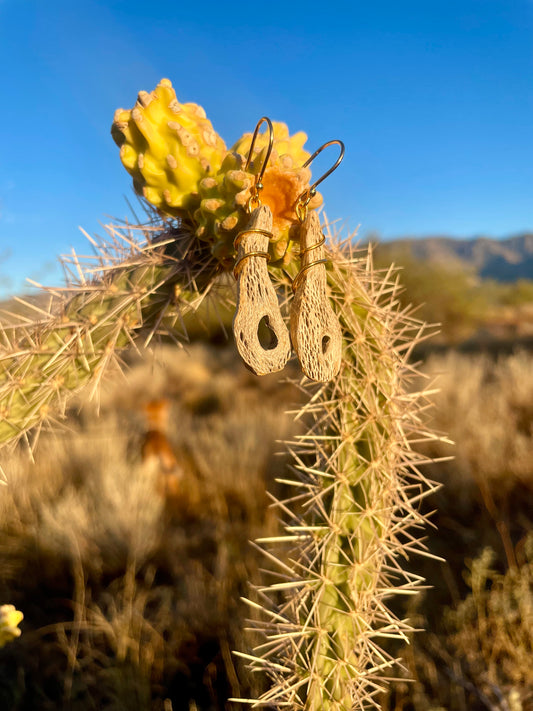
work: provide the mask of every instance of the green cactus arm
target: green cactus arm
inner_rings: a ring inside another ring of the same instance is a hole
[[[120,251],[111,267],[100,271],[88,281],[84,278],[66,289],[56,291],[57,296],[49,312],[41,311],[37,321],[19,326],[3,326],[0,356],[0,446],[14,442],[37,426],[60,415],[66,396],[88,385],[96,387],[109,365],[117,362],[120,351],[142,338],[148,341],[155,332],[167,332],[178,338],[180,324],[185,339],[187,324],[215,281],[218,269],[216,261],[191,240],[190,231],[184,230],[180,233],[170,235],[165,245],[160,240],[144,243],[129,239],[129,252]],[[109,255],[107,247],[100,246],[99,258]]]
[[[346,711],[376,707],[375,696],[383,684],[382,677],[395,661],[381,648],[382,637],[404,638],[409,626],[391,613],[385,602],[392,593],[413,592],[418,582],[401,571],[397,558],[417,549],[406,531],[422,522],[415,500],[432,486],[411,466],[416,460],[409,441],[420,427],[416,399],[406,397],[407,352],[419,336],[421,325],[394,307],[394,285],[372,273],[371,261],[362,265],[334,247],[328,275],[332,299],[343,329],[344,344],[343,363],[338,380],[323,386],[310,385],[312,396],[300,416],[308,421],[308,431],[289,446],[294,459],[294,490],[302,492],[289,501],[277,502],[286,519],[286,536],[262,543],[277,581],[257,592],[263,604],[263,617],[257,624],[266,638],[256,650],[251,666],[268,672],[273,686],[256,702],[309,711]],[[290,540],[295,547],[288,552],[282,548]],[[406,331],[416,334],[406,340]]]

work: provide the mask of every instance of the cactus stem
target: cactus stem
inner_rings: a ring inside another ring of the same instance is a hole
[[[299,386],[310,394],[308,402],[295,416],[307,424],[307,432],[286,443],[293,460],[293,479],[282,478],[296,492],[287,499],[274,501],[285,521],[283,534],[255,542],[269,563],[274,582],[256,589],[252,608],[261,613],[254,626],[264,637],[250,658],[251,668],[265,670],[272,680],[272,688],[257,699],[255,705],[270,704],[275,708],[288,707],[310,711],[341,711],[377,707],[376,694],[383,688],[386,671],[397,662],[379,646],[382,639],[407,639],[408,622],[397,619],[384,602],[391,594],[416,595],[423,580],[402,570],[399,560],[411,554],[428,555],[422,543],[416,540],[412,530],[425,522],[417,507],[433,487],[416,468],[426,460],[410,448],[418,442],[436,438],[420,424],[426,395],[406,393],[406,382],[416,371],[406,360],[413,346],[423,336],[420,324],[407,313],[399,310],[394,297],[398,288],[393,272],[387,272],[384,279],[374,271],[370,255],[362,261],[348,242],[332,247],[332,267],[328,272],[333,304],[344,331],[344,352],[339,379],[330,384],[317,386],[303,380]]]

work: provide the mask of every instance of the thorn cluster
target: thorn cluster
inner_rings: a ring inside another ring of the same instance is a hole
[[[384,638],[406,639],[411,626],[391,613],[386,601],[393,595],[413,595],[424,581],[401,568],[400,560],[413,553],[428,554],[414,532],[425,524],[417,505],[433,488],[418,469],[423,459],[412,450],[412,443],[434,437],[424,429],[420,415],[426,401],[423,393],[408,394],[405,384],[416,371],[407,361],[414,346],[423,338],[422,325],[398,307],[395,297],[398,287],[392,273],[381,275],[373,271],[371,254],[364,263],[347,243],[333,246],[329,279],[333,302],[343,328],[344,348],[342,370],[336,381],[319,386],[302,383],[311,393],[307,403],[296,415],[307,423],[307,432],[288,444],[292,457],[292,478],[283,481],[295,494],[289,499],[274,502],[284,519],[284,535],[255,542],[268,563],[269,585],[256,589],[249,603],[255,613],[254,628],[263,638],[252,654],[244,654],[252,669],[268,673],[273,685],[257,700],[248,700],[253,706],[328,711],[377,708],[376,694],[381,691],[395,659],[381,647]]]
[[[74,254],[62,260],[68,286],[60,289],[41,288],[41,299],[22,301],[24,308],[35,316],[28,317],[13,313],[4,314],[4,322],[0,327],[0,445],[13,444],[24,437],[30,445],[29,432],[36,436],[43,426],[57,424],[64,412],[67,396],[88,385],[95,394],[102,376],[113,365],[120,365],[120,351],[129,346],[148,345],[155,334],[182,342],[187,339],[187,321],[209,295],[216,282],[217,262],[200,246],[184,223],[178,227],[157,225],[133,226],[106,225],[107,239],[90,239],[96,255],[84,258]]]

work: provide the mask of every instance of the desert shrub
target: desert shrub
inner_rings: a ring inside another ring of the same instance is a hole
[[[403,290],[398,296],[403,306],[416,305],[418,316],[427,323],[439,324],[441,338],[453,342],[461,341],[471,335],[487,313],[487,298],[480,286],[480,281],[473,272],[459,265],[442,263],[416,258],[408,249],[382,243],[375,248],[376,266],[386,269],[392,262],[400,268],[399,280]]]
[[[410,646],[405,649],[405,681],[398,683],[391,694],[385,699],[383,708],[396,709],[471,711],[494,709],[501,711],[527,711],[533,705],[533,669],[531,662],[533,651],[533,539],[530,533],[522,550],[519,564],[501,572],[493,567],[495,563],[499,566],[496,554],[491,548],[485,548],[477,558],[467,561],[464,573],[467,588],[464,598],[454,605],[441,607],[440,624],[424,633],[412,636]],[[414,620],[427,627],[426,604],[422,598],[412,610]]]
[[[507,287],[504,291],[502,298],[502,303],[514,306],[519,306],[533,303],[533,280],[527,279],[520,279],[513,283],[505,285]]]
[[[383,700],[383,709],[425,711],[475,711],[489,708],[504,711],[524,711],[533,707],[532,647],[533,611],[532,559],[533,493],[533,355],[522,350],[507,356],[467,355],[454,352],[430,357],[423,370],[435,377],[439,391],[433,394],[432,422],[439,431],[448,431],[456,446],[436,441],[426,446],[426,452],[436,458],[450,459],[426,466],[431,477],[441,482],[441,488],[427,499],[426,507],[434,510],[435,530],[428,532],[428,551],[442,559],[420,561],[413,571],[425,577],[432,587],[406,610],[414,625],[427,631],[411,634],[410,644],[402,650],[405,667],[401,680]]]
[[[467,583],[471,592],[457,607],[448,613],[448,625],[451,643],[462,661],[465,677],[496,702],[501,698],[517,697],[524,702],[533,703],[533,666],[531,662],[533,651],[533,537],[531,533],[525,542],[522,555],[523,561],[521,565],[514,566],[502,573],[492,568],[496,558],[494,552],[488,548],[468,566]]]
[[[488,302],[491,307],[506,306],[521,306],[533,304],[533,281],[528,279],[518,279],[513,282],[498,282],[492,279],[483,279],[481,286]]]
[[[532,524],[531,504],[533,497],[533,380],[532,355],[522,350],[510,355],[494,358],[484,355],[471,356],[454,353],[430,358],[425,367],[427,371],[441,374],[437,381],[439,392],[434,395],[433,423],[438,430],[447,432],[455,447],[439,442],[428,444],[428,453],[437,458],[454,457],[437,465],[429,465],[431,475],[444,485],[433,500],[438,509],[436,522],[440,529],[440,535],[433,538],[436,552],[446,558],[456,571],[465,557],[475,558],[487,545],[495,550],[502,565],[516,565],[515,547],[519,545]]]
[[[434,469],[434,474],[445,478],[456,492],[476,487],[503,504],[510,491],[522,486],[531,489],[533,485],[533,380],[532,356],[523,350],[507,356],[501,356],[495,359],[487,355],[468,356],[451,352],[442,356],[431,356],[424,369],[438,375],[439,392],[434,395],[433,421],[438,430],[447,432],[455,444],[453,461]],[[444,444],[436,442],[429,445],[433,454],[438,457],[451,454],[451,450]]]

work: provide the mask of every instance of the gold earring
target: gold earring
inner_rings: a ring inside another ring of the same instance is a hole
[[[259,193],[263,188],[262,180],[273,146],[274,135],[272,123],[268,117],[262,117],[255,128],[251,143],[245,170],[249,168],[258,131],[263,121],[269,125],[269,144],[261,169],[257,175],[251,194],[246,206],[246,211],[250,216],[247,226],[235,237],[234,244],[237,254],[233,272],[237,282],[237,305],[233,325],[233,331],[238,350],[246,365],[258,376],[282,370],[290,356],[291,348],[289,333],[281,314],[277,296],[269,277],[267,264],[270,259],[268,245],[273,236],[272,230],[273,220],[272,213],[268,205],[261,204]]]
[[[325,238],[321,229],[319,216],[314,210],[308,211],[308,205],[315,194],[317,186],[337,168],[344,156],[344,144],[339,140],[332,140],[320,147],[306,162],[303,167],[308,166],[320,152],[328,146],[337,143],[341,148],[340,154],[335,164],[308,189],[299,196],[295,208],[300,224],[300,270],[292,284],[294,294],[290,315],[290,329],[292,344],[297,354],[303,371],[309,379],[319,382],[326,382],[336,377],[340,369],[342,353],[342,331],[337,317],[328,298],[325,247]]]

